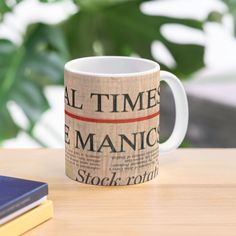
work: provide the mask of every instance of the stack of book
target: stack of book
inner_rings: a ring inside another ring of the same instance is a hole
[[[53,206],[51,201],[47,200],[48,190],[48,186],[46,183],[16,178],[4,176],[0,176],[0,236],[11,236],[20,235],[40,224],[49,219],[53,216]]]

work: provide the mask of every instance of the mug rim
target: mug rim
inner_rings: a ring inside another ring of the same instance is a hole
[[[90,56],[86,57],[83,57],[74,59],[67,62],[64,66],[64,70],[70,73],[72,73],[76,75],[80,75],[98,77],[132,77],[141,76],[154,73],[160,71],[160,65],[156,62],[152,60],[144,58],[128,56]],[[114,73],[110,73],[90,72],[72,68],[73,64],[76,63],[84,61],[93,60],[101,60],[103,59],[110,59],[114,60],[119,59],[117,60],[123,59],[133,61],[140,62],[148,64],[153,67],[150,69],[144,70],[136,72]]]

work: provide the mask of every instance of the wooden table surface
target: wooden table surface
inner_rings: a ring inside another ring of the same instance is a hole
[[[54,201],[55,214],[54,218],[30,231],[25,235],[32,236],[49,236],[54,235],[59,236],[82,235],[107,235],[112,236],[125,235],[130,236],[147,235],[160,236],[165,235],[184,236],[221,235],[225,236],[236,235],[236,149],[182,149],[160,157],[160,165],[159,176],[154,180],[147,183],[125,187],[103,187],[80,184],[67,178],[64,173],[64,150],[33,149],[29,150],[1,150],[0,152],[0,174],[44,181],[49,183],[50,199]]]

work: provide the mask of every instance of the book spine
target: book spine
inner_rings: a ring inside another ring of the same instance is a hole
[[[27,205],[31,204],[36,201],[48,195],[48,186],[49,185],[45,184],[32,191],[28,192],[21,197],[16,199],[16,200],[11,202],[2,208],[0,212],[0,219],[5,217],[14,212],[22,208],[27,206]]]

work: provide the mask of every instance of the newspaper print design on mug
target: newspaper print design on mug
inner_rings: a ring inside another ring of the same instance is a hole
[[[156,71],[135,76],[119,77],[106,77],[83,75],[76,74],[65,70],[65,137],[66,159],[66,172],[67,176],[79,182],[88,184],[108,186],[139,184],[155,178],[158,173],[159,120],[160,99],[159,80],[159,71]]]

